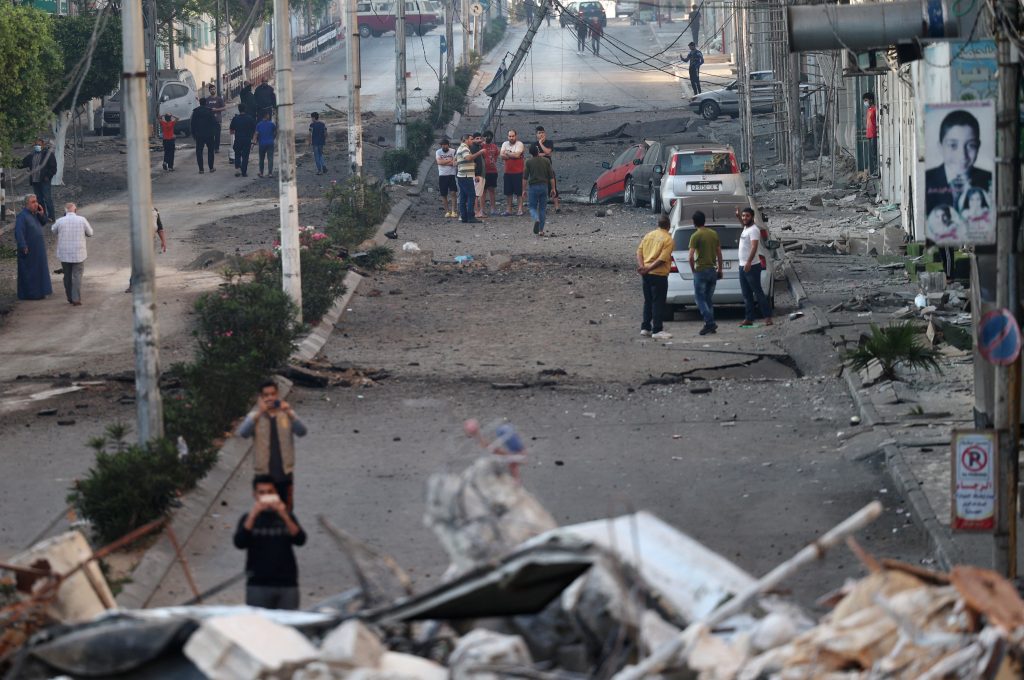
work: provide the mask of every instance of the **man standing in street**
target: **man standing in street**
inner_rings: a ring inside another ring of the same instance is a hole
[[[701,211],[694,211],[692,218],[696,230],[689,240],[689,264],[693,273],[694,298],[705,324],[698,334],[703,335],[715,333],[718,325],[714,322],[713,297],[718,278],[722,278],[724,265],[719,236],[715,231],[705,226],[705,214]]]
[[[22,159],[22,167],[29,170],[29,180],[35,196],[46,212],[47,221],[55,219],[55,209],[53,204],[51,182],[57,171],[57,165],[55,155],[42,138],[36,138],[32,152]]]
[[[470,148],[471,135],[467,134],[462,137],[461,143],[456,152],[456,178],[458,189],[458,208],[460,223],[476,223],[474,206],[475,200],[475,191],[474,182],[476,157]],[[477,154],[483,154],[481,149]]]
[[[251,147],[256,133],[257,123],[245,104],[239,104],[237,113],[233,118],[228,128],[233,137],[233,149],[235,157],[234,164],[236,171],[235,176],[246,177]]]
[[[548,159],[542,156],[539,144],[533,143],[530,148],[531,158],[525,163],[525,174],[524,178],[528,188],[528,204],[531,215],[534,220],[533,233],[545,237],[546,209],[549,196],[555,191],[555,185],[554,172]]]
[[[877,109],[875,101],[875,95],[871,92],[866,92],[863,97],[863,104],[865,108],[865,136],[868,142],[868,168],[870,176],[875,176],[878,172],[878,142]]]
[[[739,241],[738,256],[739,276],[745,308],[745,315],[741,327],[754,326],[755,304],[760,308],[760,313],[766,325],[772,325],[771,305],[763,289],[761,278],[763,267],[760,253],[761,231],[754,221],[754,210],[748,206],[738,214],[743,228]]]
[[[493,133],[487,130],[484,134],[484,151],[485,173],[484,196],[484,212],[487,213],[487,203],[490,202],[490,215],[494,216],[498,214],[496,203],[496,190],[498,173],[497,162],[499,154],[499,148],[493,141]]]
[[[532,24],[534,16],[536,9],[536,5],[535,0],[524,0],[523,4],[525,12],[525,19],[528,26]]]
[[[644,300],[642,322],[640,334],[658,340],[667,340],[672,338],[671,334],[663,330],[663,321],[668,289],[668,275],[670,271],[674,240],[669,234],[670,224],[669,216],[664,214],[659,217],[657,228],[647,233],[641,241],[636,251],[637,271],[642,276],[642,290]]]
[[[299,608],[298,570],[293,547],[305,545],[306,535],[295,517],[278,495],[272,480],[267,475],[257,475],[253,480],[254,503],[250,511],[239,519],[233,541],[236,548],[246,550],[246,604],[255,607],[294,610]]]
[[[702,93],[699,74],[700,68],[704,62],[703,54],[697,47],[695,42],[690,42],[688,46],[690,50],[686,56],[681,56],[681,61],[688,64],[689,70],[689,76],[694,96]]]
[[[449,139],[445,138],[440,141],[440,147],[435,153],[435,157],[438,168],[438,187],[446,219],[455,217],[459,214],[455,209],[455,204],[457,197],[457,191],[455,158],[456,152],[451,148]],[[456,194],[450,201],[449,194]]]
[[[261,79],[261,84],[255,89],[254,94],[255,102],[257,109],[257,119],[262,120],[265,114],[269,113],[272,116],[277,105],[276,94],[272,86],[269,85],[266,77]]]
[[[324,149],[326,142],[326,135],[327,131],[326,126],[320,119],[319,113],[313,112],[311,115],[311,122],[309,127],[310,137],[310,143],[312,148],[317,175],[325,174],[327,170],[324,158]]]
[[[205,146],[208,166],[211,173],[215,172],[214,163],[214,149],[213,142],[216,131],[217,123],[212,111],[207,105],[207,100],[203,98],[199,101],[199,106],[193,109],[190,121],[191,132],[196,144],[196,159],[200,174],[204,174],[203,151]]]
[[[513,209],[513,196],[518,203],[516,215],[523,216],[523,187],[522,176],[524,168],[524,162],[525,149],[523,143],[517,139],[517,131],[509,130],[507,134],[507,141],[503,142],[499,154],[504,164],[503,189],[507,205],[503,216],[511,216]]]
[[[554,182],[552,191],[552,195],[556,213],[560,213],[560,198],[557,187],[557,179],[553,169],[553,160],[554,142],[547,138],[545,129],[541,126],[537,126],[535,131],[537,139],[537,144],[540,151],[540,155],[548,160],[551,165],[552,171],[552,178]]]
[[[163,161],[162,166],[164,171],[173,171],[176,145],[175,125],[179,119],[171,114],[166,114],[159,120],[163,149]]]
[[[245,81],[242,88],[239,93],[239,102],[241,106],[245,106],[245,110],[255,119],[257,112],[255,96],[253,92],[251,82]]]
[[[261,385],[258,401],[239,427],[237,433],[242,438],[254,437],[253,452],[254,474],[259,475],[268,475],[290,511],[294,506],[294,471],[295,459],[294,436],[304,437],[308,430],[288,403],[279,399],[277,383],[269,379]]]
[[[264,177],[264,160],[268,160],[266,177],[273,177],[273,163],[276,135],[276,126],[271,119],[271,110],[264,109],[261,118],[256,127],[256,132],[258,140],[259,168],[258,177]]]
[[[483,207],[483,199],[486,180],[486,165],[484,157],[485,149],[482,134],[478,132],[474,132],[472,137],[470,149],[474,156],[474,175],[475,219],[481,219],[485,218]]]
[[[600,42],[603,31],[599,17],[595,16],[590,18],[589,29],[591,40],[591,49],[594,55],[599,57],[600,53]]]
[[[208,85],[207,105],[213,112],[216,124],[213,141],[213,148],[215,153],[219,153],[222,130],[222,117],[223,113],[226,109],[224,98],[216,94],[216,86],[212,83]]]
[[[697,3],[692,3],[690,9],[689,20],[691,33],[694,44],[699,43],[699,37],[701,21],[701,13]]]
[[[81,284],[85,261],[87,256],[86,238],[94,235],[93,229],[87,220],[77,214],[77,207],[75,203],[70,202],[65,205],[65,215],[52,224],[51,231],[57,234],[56,255],[62,266],[64,288],[68,302],[74,306],[81,306]]]
[[[17,250],[17,298],[23,300],[34,300],[43,299],[53,293],[45,242],[42,227],[48,220],[45,209],[39,202],[35,195],[31,194],[25,197],[25,208],[17,215],[14,232]]]

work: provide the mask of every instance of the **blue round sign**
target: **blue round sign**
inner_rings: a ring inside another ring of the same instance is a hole
[[[997,309],[986,313],[979,322],[977,333],[978,349],[983,358],[993,364],[1005,366],[1014,363],[1020,354],[1022,341],[1020,328],[1014,316],[1006,309]]]

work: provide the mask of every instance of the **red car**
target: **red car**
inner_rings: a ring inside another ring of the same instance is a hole
[[[604,203],[618,199],[625,199],[626,205],[632,205],[631,197],[625,197],[627,182],[636,164],[642,160],[648,147],[646,141],[632,145],[625,150],[611,163],[603,161],[602,166],[605,170],[597,179],[590,192],[590,203]]]

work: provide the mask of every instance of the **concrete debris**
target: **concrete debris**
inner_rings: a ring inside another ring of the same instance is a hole
[[[257,613],[209,618],[189,638],[183,649],[184,654],[211,680],[244,680],[271,676],[288,677],[284,672],[296,669],[315,659],[319,652],[309,640],[295,629],[273,622]]]
[[[448,661],[452,680],[501,680],[502,674],[482,669],[488,667],[529,667],[532,663],[532,656],[521,636],[506,635],[483,629],[476,629],[459,639]]]
[[[377,667],[386,649],[378,636],[359,620],[350,619],[329,633],[324,639],[321,646],[321,659],[332,668],[342,668]]]

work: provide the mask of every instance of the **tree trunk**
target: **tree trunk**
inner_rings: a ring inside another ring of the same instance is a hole
[[[175,33],[173,23],[168,25],[168,54],[169,68],[173,70],[176,68],[175,57]]]
[[[54,120],[51,123],[51,129],[54,140],[54,147],[53,151],[57,165],[57,171],[52,180],[51,185],[60,186],[64,184],[63,176],[65,164],[64,156],[68,132],[72,118],[71,110],[65,110],[55,116]]]

